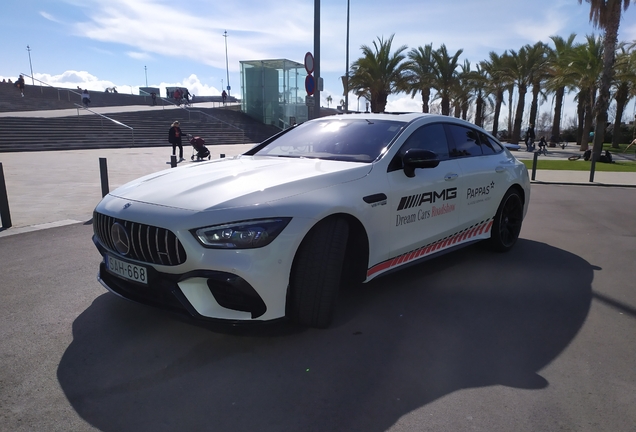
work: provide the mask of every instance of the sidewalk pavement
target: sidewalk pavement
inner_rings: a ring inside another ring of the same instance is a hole
[[[165,169],[170,169],[171,146],[164,147],[30,152],[0,153],[0,162],[3,166],[12,223],[13,227],[3,230],[0,226],[0,237],[57,226],[86,222],[91,219],[93,209],[101,199],[101,185],[99,165],[99,158],[107,158],[108,177],[110,190],[141,176]],[[567,171],[537,170],[535,183],[569,184],[636,187],[636,173],[617,173],[595,172],[595,183],[589,183],[589,171]],[[209,146],[212,158],[219,158],[221,154],[230,157],[244,153],[255,144],[237,145]],[[547,159],[554,158],[563,159],[572,154],[582,154],[577,148],[568,148],[564,150],[554,149],[546,156],[538,156]],[[533,153],[522,151],[512,151],[518,159],[532,159]],[[197,163],[190,160],[191,153],[189,146],[184,146],[184,164]],[[617,154],[615,160],[625,159],[634,160],[634,154],[624,155]]]
[[[0,153],[0,163],[2,163],[7,191],[12,227],[4,230],[0,226],[0,237],[57,226],[90,221],[93,210],[102,197],[99,158],[106,158],[110,191],[136,178],[162,170],[170,168],[171,145],[164,147],[29,152]],[[253,144],[207,146],[213,159],[219,159],[221,154],[230,157],[243,153],[253,147]],[[191,147],[184,144],[184,159],[179,165],[195,163],[191,161]]]

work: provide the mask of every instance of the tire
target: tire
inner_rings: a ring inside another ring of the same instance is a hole
[[[504,196],[497,211],[494,219],[491,233],[491,237],[488,242],[491,249],[498,252],[506,252],[512,249],[518,239],[521,229],[523,217],[523,201],[518,191],[514,189],[509,189]]]
[[[340,284],[349,230],[347,222],[340,218],[330,218],[320,222],[314,226],[303,240],[296,254],[291,272],[288,302],[288,316],[297,323],[306,326],[320,328],[326,328],[331,324],[335,310],[335,306]]]

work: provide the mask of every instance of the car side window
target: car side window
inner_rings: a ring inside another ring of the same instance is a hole
[[[504,148],[503,145],[496,140],[491,137],[487,136],[488,140],[491,144],[496,153],[499,153],[504,150],[502,149]]]
[[[466,127],[450,124],[447,127],[455,146],[451,153],[451,157],[481,156],[483,154],[479,142],[477,132],[474,130]]]
[[[402,158],[407,150],[416,148],[430,151],[435,153],[439,161],[448,160],[450,156],[448,144],[445,131],[442,124],[433,124],[420,127],[409,136],[401,147],[391,163],[388,171],[392,171],[402,169]]]
[[[493,142],[489,139],[487,135],[482,132],[479,132],[479,141],[481,146],[482,154],[486,155],[490,155],[498,153],[499,150],[495,147],[493,146]]]

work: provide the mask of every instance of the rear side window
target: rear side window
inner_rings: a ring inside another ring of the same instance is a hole
[[[486,137],[494,150],[495,150],[495,153],[499,153],[499,152],[503,151],[503,146],[497,141],[491,137],[487,136]]]
[[[452,124],[447,125],[449,133],[455,147],[451,151],[451,157],[481,156],[483,153],[479,141],[477,131],[470,128]]]
[[[500,150],[500,148],[494,147],[493,141],[489,140],[488,136],[482,132],[479,132],[479,136],[482,153],[482,154],[486,155],[490,155],[498,153]]]

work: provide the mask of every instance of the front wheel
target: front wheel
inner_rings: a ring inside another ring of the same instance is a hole
[[[330,218],[320,222],[311,229],[301,244],[295,257],[290,278],[288,302],[288,316],[301,325],[320,328],[325,328],[329,326],[333,318],[337,296],[340,286],[343,263],[345,256],[349,230],[347,222],[340,218]]]
[[[489,245],[492,249],[498,252],[507,252],[514,246],[519,236],[522,224],[523,214],[523,200],[519,192],[514,189],[509,189],[504,196],[496,213],[493,223]]]

